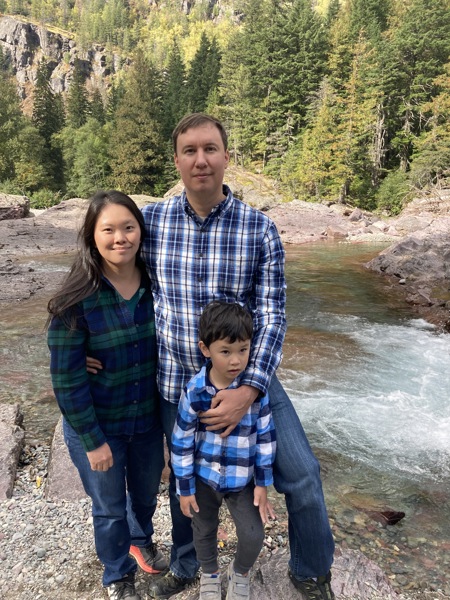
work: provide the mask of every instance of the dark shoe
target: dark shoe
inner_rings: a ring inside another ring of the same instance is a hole
[[[168,563],[160,550],[158,550],[157,545],[152,543],[145,547],[139,547],[131,545],[129,552],[137,562],[140,568],[147,573],[154,574],[160,573],[168,568]]]
[[[325,576],[318,577],[317,580],[313,579],[299,580],[294,576],[290,570],[288,573],[293,584],[304,596],[308,600],[335,600],[335,596],[331,587],[331,571]]]
[[[184,589],[196,581],[196,577],[190,578],[180,578],[170,571],[167,574],[157,580],[150,586],[149,593],[152,598],[160,599],[160,598],[164,599],[176,594]]]
[[[135,578],[134,573],[130,573],[120,581],[114,582],[106,587],[108,595],[110,600],[141,600],[141,596],[136,592],[135,587]]]

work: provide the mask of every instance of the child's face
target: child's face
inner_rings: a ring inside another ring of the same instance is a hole
[[[244,371],[248,363],[251,345],[251,340],[237,340],[232,343],[228,339],[214,341],[208,348],[204,343],[200,341],[199,346],[204,356],[211,359],[212,365],[210,374],[212,382],[218,387],[227,387],[238,375]]]

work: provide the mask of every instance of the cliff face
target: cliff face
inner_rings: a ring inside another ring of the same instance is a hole
[[[94,46],[86,51],[81,51],[69,33],[56,33],[38,25],[7,16],[1,16],[0,21],[0,44],[7,63],[17,79],[19,95],[23,101],[25,113],[31,109],[31,99],[39,61],[43,58],[47,60],[50,76],[50,83],[53,90],[58,93],[68,92],[76,58],[80,61],[81,67],[86,76],[88,88],[98,88],[102,91],[108,85],[111,75],[117,71],[119,66],[119,55],[112,56],[99,46]]]

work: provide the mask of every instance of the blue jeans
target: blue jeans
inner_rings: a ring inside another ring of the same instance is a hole
[[[275,374],[268,389],[277,438],[277,451],[274,466],[274,481],[276,490],[284,495],[288,512],[290,555],[289,568],[299,580],[327,574],[333,561],[334,545],[323,494],[319,463],[313,453],[297,414],[288,396]],[[177,575],[183,577],[193,577],[198,567],[192,540],[191,520],[182,514],[176,494],[174,477],[171,470],[169,489],[173,527],[172,531],[173,541],[171,557],[171,569]],[[168,441],[169,451],[171,444],[171,435],[177,412],[177,405],[161,400],[161,415],[165,435]]]
[[[146,543],[150,543],[153,532],[152,518],[156,508],[158,491],[164,462],[162,429],[159,418],[155,417],[153,428],[148,432],[131,436],[111,436],[107,440],[113,455],[114,465],[107,471],[92,471],[85,451],[75,431],[64,419],[63,424],[64,437],[70,456],[80,475],[85,491],[92,500],[92,510],[96,550],[99,559],[104,566],[103,585],[107,586],[137,569],[136,562],[129,555],[130,544],[135,544],[127,519],[127,490],[136,520],[141,530],[139,541],[140,546],[144,534]]]
[[[313,453],[297,414],[290,400],[276,376],[273,375],[268,391],[277,439],[277,449],[274,467],[274,484],[277,491],[285,495],[288,517],[290,556],[289,568],[299,580],[327,574],[333,561],[334,545],[323,494],[319,463]]]

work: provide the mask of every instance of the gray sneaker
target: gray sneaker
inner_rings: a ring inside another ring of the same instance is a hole
[[[120,581],[114,582],[106,587],[108,595],[110,600],[141,600],[141,596],[136,592],[135,587],[135,580],[134,573],[130,573],[128,576]]]
[[[220,573],[216,574],[202,574],[200,580],[200,591],[199,600],[221,600],[221,577]]]
[[[250,581],[250,574],[245,575],[247,576],[239,574],[234,571],[234,560],[229,564],[227,573],[228,579],[228,588],[227,593],[226,600],[248,600],[250,596],[250,589],[249,585]]]

